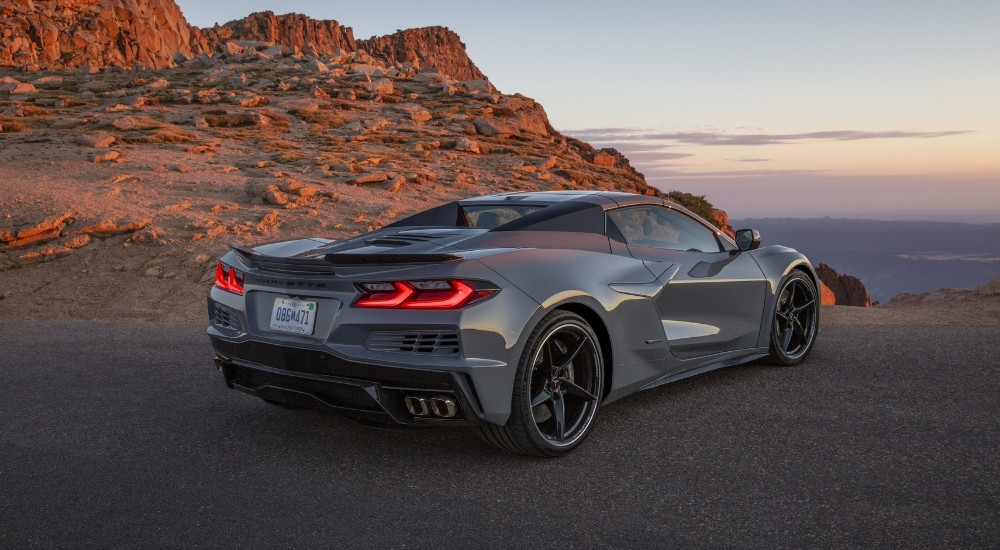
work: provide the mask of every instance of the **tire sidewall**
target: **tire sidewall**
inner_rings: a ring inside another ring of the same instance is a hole
[[[819,317],[820,297],[814,281],[806,273],[796,270],[784,277],[778,287],[778,291],[775,297],[775,303],[770,322],[770,360],[780,365],[791,366],[802,362],[810,353],[815,344],[819,328]],[[802,281],[810,291],[814,304],[811,319],[811,336],[805,351],[793,358],[786,354],[779,341],[778,333],[775,329],[775,323],[779,306],[780,297],[794,280]]]
[[[520,358],[516,378],[517,386],[514,391],[512,407],[512,418],[522,423],[527,437],[540,454],[547,456],[555,456],[567,453],[581,444],[593,429],[599,407],[599,402],[595,407],[581,433],[570,443],[563,445],[554,445],[537,427],[531,409],[531,376],[534,360],[537,356],[540,345],[558,330],[568,325],[578,328],[585,332],[594,344],[597,387],[597,395],[599,400],[603,392],[603,381],[604,372],[603,355],[597,335],[587,321],[573,312],[558,310],[550,313],[542,319],[532,333]]]

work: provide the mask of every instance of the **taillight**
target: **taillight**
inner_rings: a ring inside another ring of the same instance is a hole
[[[490,284],[479,281],[450,280],[402,281],[367,283],[358,284],[363,295],[354,303],[356,307],[373,308],[436,309],[457,309],[488,298],[500,291]]]
[[[243,285],[244,281],[244,275],[236,269],[221,262],[217,266],[215,277],[215,286],[223,290],[242,295],[244,291]]]

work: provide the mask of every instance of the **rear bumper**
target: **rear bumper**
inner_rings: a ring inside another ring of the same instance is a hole
[[[484,412],[469,377],[462,372],[435,370],[431,367],[418,369],[365,363],[344,359],[322,349],[294,347],[249,340],[234,341],[209,334],[216,353],[215,361],[228,386],[266,400],[298,406],[327,408],[359,421],[392,425],[472,425],[482,423]],[[435,397],[452,399],[457,410],[454,416],[446,418],[434,414],[416,415],[410,412],[406,404],[406,397],[431,399]]]

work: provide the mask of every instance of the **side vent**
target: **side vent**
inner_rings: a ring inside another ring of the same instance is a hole
[[[212,314],[212,325],[221,332],[233,335],[243,332],[242,322],[238,311],[229,307],[215,302]]]
[[[407,353],[439,355],[456,355],[461,353],[458,332],[410,331],[372,332],[365,344],[366,348],[373,351],[391,351]]]

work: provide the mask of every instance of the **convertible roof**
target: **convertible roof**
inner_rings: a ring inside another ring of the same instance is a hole
[[[607,204],[609,200],[616,203],[622,199],[641,196],[628,193],[603,191],[576,191],[568,190],[562,191],[516,192],[492,194],[469,198],[457,201],[462,204],[493,204],[511,202],[518,202],[552,204],[570,201],[580,201],[598,204]]]
[[[605,234],[604,210],[622,206],[640,204],[664,204],[660,198],[628,193],[604,191],[542,191],[538,192],[516,192],[486,195],[464,199],[439,206],[398,221],[386,227],[466,227],[463,207],[522,204],[527,205],[541,205],[545,207],[496,228],[492,231],[557,231]]]

